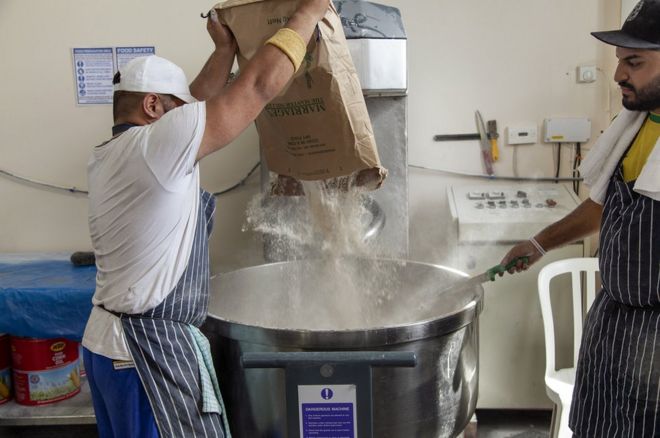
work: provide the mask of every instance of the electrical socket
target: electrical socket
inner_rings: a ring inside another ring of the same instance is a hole
[[[534,144],[538,142],[538,133],[537,126],[533,125],[521,127],[507,127],[507,140],[509,145]]]
[[[592,83],[596,81],[597,77],[597,67],[594,65],[588,65],[586,66],[578,66],[576,75],[578,83]]]

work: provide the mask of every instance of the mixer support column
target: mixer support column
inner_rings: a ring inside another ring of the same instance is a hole
[[[242,357],[243,368],[285,368],[288,434],[289,438],[307,438],[311,436],[322,436],[329,431],[336,432],[344,431],[356,438],[373,438],[372,393],[372,367],[415,367],[417,362],[415,352],[336,352],[255,353],[245,353]]]

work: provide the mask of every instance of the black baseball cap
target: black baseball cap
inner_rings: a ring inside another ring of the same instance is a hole
[[[598,39],[608,44],[624,48],[637,49],[660,50],[660,0],[641,0],[634,8],[628,17],[620,30],[593,32],[590,34]]]

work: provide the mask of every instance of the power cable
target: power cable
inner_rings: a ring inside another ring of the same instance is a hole
[[[257,162],[246,176],[237,183],[230,187],[224,190],[217,192],[216,192],[212,194],[217,197],[228,193],[244,185],[245,183],[252,175],[261,164],[261,162]]]
[[[569,182],[576,183],[579,191],[579,183],[584,180],[579,175],[579,171],[576,171],[577,176],[571,178],[533,177],[505,176],[493,176],[482,174],[475,174],[444,169],[431,168],[418,165],[410,164],[409,167],[435,172],[463,177],[488,179],[489,180],[514,181],[551,182]],[[70,194],[83,194],[87,195],[88,191],[79,189],[75,187],[67,187],[38,181],[12,173],[6,170],[0,169],[0,174],[18,181],[35,185],[44,188],[66,192]],[[235,184],[226,189],[212,193],[215,196],[222,196],[244,185],[247,181],[261,165],[261,162],[257,162],[252,168],[245,177]],[[579,164],[581,157],[576,161]]]
[[[15,180],[48,189],[52,189],[73,194],[83,194],[88,195],[88,191],[79,189],[75,187],[68,187],[40,181],[25,177],[3,169],[0,169],[0,174]],[[255,165],[254,165],[247,175],[238,182],[230,187],[226,189],[213,193],[214,196],[221,196],[230,192],[244,185],[246,182],[260,166],[261,162],[259,162]]]
[[[582,160],[581,148],[581,144],[579,141],[576,145],[575,155],[573,163],[572,174],[573,178],[580,178],[580,172],[579,168]],[[580,186],[580,182],[581,181],[577,180],[573,182],[573,189],[577,196],[579,194]]]
[[[582,181],[582,178],[570,178],[564,177],[560,178],[556,177],[529,177],[507,176],[493,176],[482,174],[474,174],[444,169],[430,168],[422,166],[410,164],[408,167],[431,171],[463,177],[480,178],[491,180],[516,181],[548,182],[567,182]]]
[[[58,190],[65,191],[69,193],[88,194],[88,192],[83,190],[78,189],[75,187],[66,187],[34,180],[26,177],[20,176],[6,170],[0,169],[0,174],[1,174],[16,180],[34,185],[45,188]]]
[[[555,178],[559,178],[560,171],[561,165],[561,143],[557,143],[557,154],[556,173]]]

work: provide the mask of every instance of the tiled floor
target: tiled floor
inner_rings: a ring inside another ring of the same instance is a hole
[[[548,438],[551,414],[549,411],[489,411],[477,411],[477,426],[476,438]],[[98,438],[95,426],[60,426],[58,427],[24,428],[0,428],[0,437],[5,438]],[[466,438],[471,437],[467,433]]]

